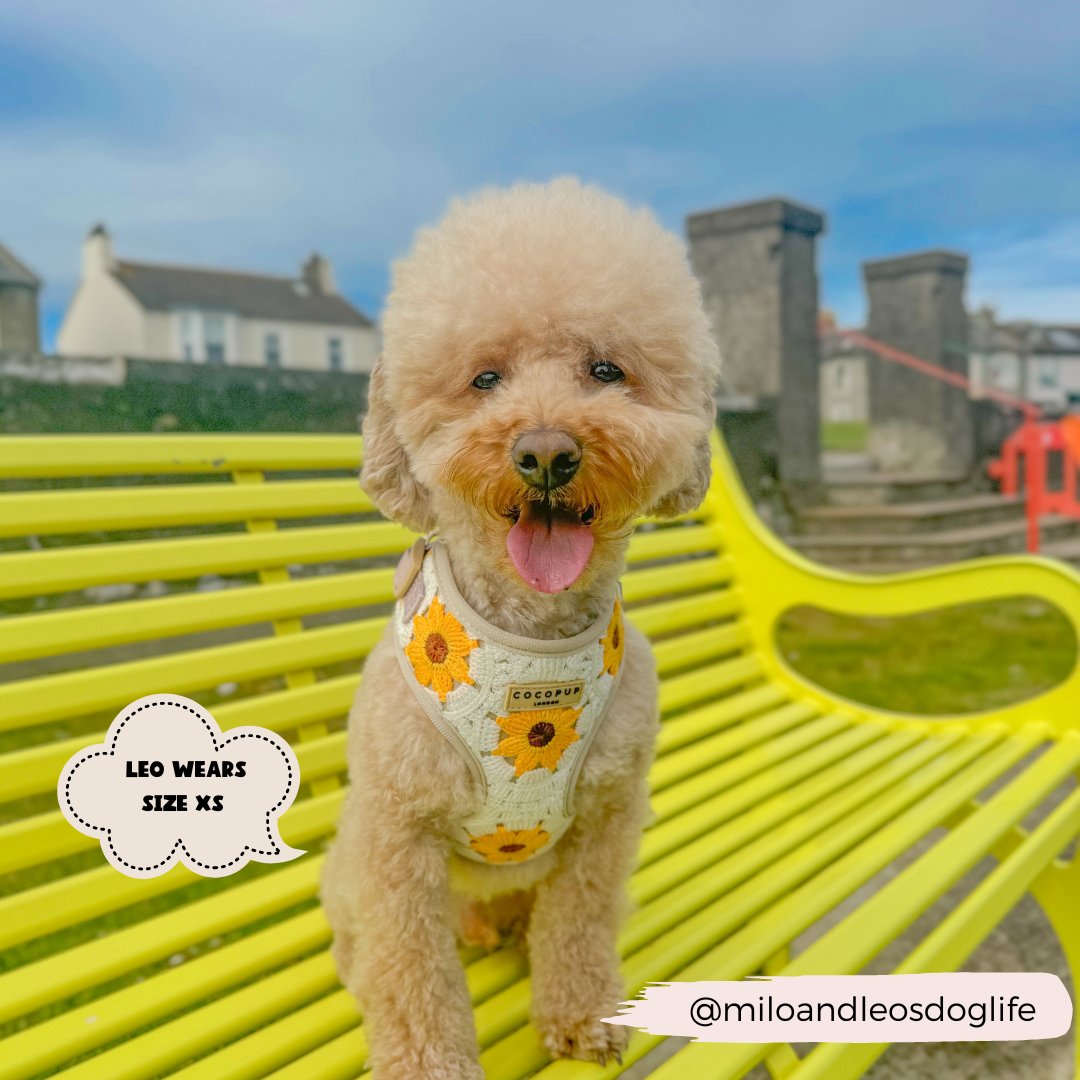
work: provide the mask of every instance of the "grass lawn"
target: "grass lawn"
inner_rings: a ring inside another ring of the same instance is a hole
[[[821,446],[823,450],[855,452],[863,451],[866,445],[868,430],[868,423],[859,421],[849,422],[834,422],[821,423]]]
[[[844,616],[808,607],[791,609],[778,627],[777,644],[790,665],[807,678],[854,701],[896,711],[929,715],[979,712],[1029,698],[1061,682],[1076,661],[1076,636],[1061,611],[1034,597],[1018,597],[893,618],[863,618]]]

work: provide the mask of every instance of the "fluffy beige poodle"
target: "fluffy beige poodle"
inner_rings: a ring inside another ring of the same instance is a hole
[[[622,621],[620,583],[628,540],[640,515],[674,516],[697,506],[708,487],[712,392],[720,361],[682,245],[648,214],[573,180],[488,191],[453,207],[438,228],[420,233],[411,256],[397,266],[384,322],[385,348],[371,380],[361,483],[384,515],[429,536],[405,556],[395,578],[397,609],[371,656],[350,718],[348,760],[351,783],[321,889],[340,978],[362,1005],[377,1080],[473,1080],[482,1076],[470,999],[455,939],[494,945],[507,933],[519,937],[531,964],[531,1019],[550,1055],[601,1061],[622,1051],[629,1029],[601,1023],[624,995],[615,943],[647,805],[646,781],[657,725],[657,678],[647,641]]]

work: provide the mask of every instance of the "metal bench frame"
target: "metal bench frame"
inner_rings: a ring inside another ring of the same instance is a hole
[[[0,1080],[22,1080],[58,1069],[67,1080],[348,1078],[365,1069],[365,1031],[352,999],[337,983],[327,949],[331,933],[316,905],[321,845],[332,832],[343,794],[344,734],[335,723],[348,709],[360,676],[333,667],[357,662],[378,639],[385,614],[305,629],[304,616],[387,603],[394,555],[412,539],[401,527],[378,520],[354,479],[325,472],[356,469],[361,443],[357,436],[0,436],[0,480],[214,474],[230,481],[0,491],[0,539],[16,546],[0,554],[0,600],[69,594],[94,586],[255,573],[258,581],[236,587],[0,616],[0,665],[228,628],[271,625],[272,634],[89,666],[0,683],[0,832]],[[897,968],[903,972],[955,970],[1023,895],[1031,891],[1054,924],[1075,977],[1080,971],[1080,869],[1056,858],[1080,830],[1080,792],[1073,790],[1029,834],[1019,824],[1080,767],[1080,670],[1037,699],[974,716],[928,719],[892,714],[840,699],[793,672],[774,645],[777,618],[801,603],[852,614],[900,614],[1019,594],[1054,603],[1080,629],[1080,575],[1062,564],[1030,557],[1002,557],[883,579],[852,576],[811,564],[778,541],[757,518],[718,438],[713,483],[702,509],[671,525],[644,524],[632,540],[624,586],[629,618],[655,641],[664,721],[652,774],[654,823],[645,835],[630,892],[637,906],[619,938],[629,993],[648,981],[738,978],[750,973],[854,973],[863,967],[987,853],[999,864]],[[294,745],[306,786],[281,825],[286,843],[313,851],[296,863],[208,888],[182,866],[150,881],[124,878],[48,802],[61,766],[74,751],[98,740],[112,714],[135,697],[154,692],[198,693],[224,682],[272,679],[281,687],[212,707],[223,728],[252,723],[285,732]],[[501,1080],[617,1076],[622,1067],[548,1061],[528,1021],[528,971],[521,955],[463,951],[487,1076]],[[859,1077],[885,1047],[822,1044],[801,1062],[789,1046],[692,1044],[659,1068],[656,1077],[739,1078],[759,1062],[788,1080]],[[799,934],[942,824],[949,833],[794,960],[787,947]],[[108,533],[242,523],[245,531],[146,539],[110,539]],[[387,565],[298,577],[288,569],[362,558]],[[623,1061],[629,1067],[662,1040],[638,1033]],[[982,803],[979,794],[1022,761],[1022,771]],[[372,520],[325,521],[358,513]],[[266,479],[281,472],[312,479]]]

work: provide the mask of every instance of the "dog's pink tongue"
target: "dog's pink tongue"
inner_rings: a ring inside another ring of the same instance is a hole
[[[527,584],[543,593],[558,593],[570,587],[581,575],[593,549],[593,537],[589,529],[580,522],[580,516],[569,511],[550,510],[538,503],[526,503],[516,523],[507,535],[507,549],[515,568]]]

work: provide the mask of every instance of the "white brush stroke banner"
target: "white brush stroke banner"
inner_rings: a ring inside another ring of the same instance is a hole
[[[605,1022],[637,1028],[658,1035],[695,1037],[698,1041],[741,1043],[806,1042],[868,1043],[1019,1040],[1050,1039],[1066,1034],[1072,1022],[1073,1004],[1059,977],[1045,973],[967,973],[961,972],[868,976],[756,977],[742,982],[731,981],[653,984],[644,988],[644,999],[624,1002],[618,1016],[605,1018]]]

